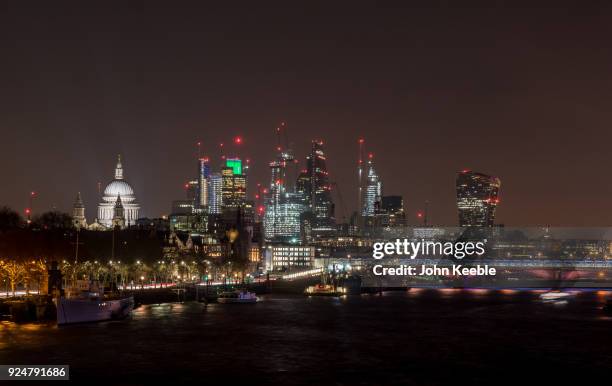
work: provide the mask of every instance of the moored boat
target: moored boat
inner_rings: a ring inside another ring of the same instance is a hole
[[[304,290],[305,295],[310,296],[328,296],[337,297],[346,295],[346,290],[344,287],[334,286],[327,284],[318,284],[316,285],[307,287],[305,291]]]
[[[540,295],[540,299],[544,301],[558,301],[573,295],[571,293],[558,291],[550,291]]]
[[[235,291],[229,291],[220,293],[217,299],[217,303],[228,304],[248,304],[257,303],[258,299],[255,293],[253,293],[246,291],[241,291],[237,290]]]
[[[105,299],[96,293],[84,293],[80,296],[72,298],[61,297],[56,301],[57,313],[57,321],[58,325],[77,323],[102,321],[118,319],[122,319],[129,316],[134,307],[134,300],[133,296],[124,297],[115,299]]]

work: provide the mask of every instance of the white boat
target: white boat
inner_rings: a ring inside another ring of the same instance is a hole
[[[557,305],[563,305],[568,303],[568,298],[574,295],[574,294],[566,292],[555,291],[551,291],[540,295],[540,298],[543,303],[547,303]]]
[[[219,295],[217,299],[218,303],[226,304],[230,304],[237,303],[235,304],[244,303],[257,303],[258,299],[255,293],[253,293],[246,291],[240,291],[236,290],[238,291],[223,292]]]
[[[60,297],[57,301],[57,321],[58,325],[77,323],[102,321],[125,318],[130,314],[134,307],[134,300],[132,296],[116,299],[106,299],[102,298],[96,293],[85,293],[78,297],[70,298]]]

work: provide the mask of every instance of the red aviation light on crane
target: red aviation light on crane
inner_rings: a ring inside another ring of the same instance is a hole
[[[234,143],[237,145],[239,145],[243,143],[243,138],[241,136],[238,136],[234,137]]]
[[[278,152],[282,151],[282,146],[280,144],[280,136],[281,128],[279,127],[276,128],[277,144],[276,149]]]

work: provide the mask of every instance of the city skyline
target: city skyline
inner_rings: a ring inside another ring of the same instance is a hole
[[[607,175],[609,131],[609,67],[612,57],[604,38],[612,27],[606,21],[611,12],[609,5],[565,2],[556,8],[482,7],[371,7],[330,5],[324,13],[307,6],[166,9],[152,7],[142,11],[130,7],[79,9],[79,19],[57,4],[35,9],[7,6],[0,19],[5,58],[0,65],[0,128],[6,145],[0,155],[4,185],[0,201],[23,214],[31,191],[36,191],[35,213],[55,206],[68,213],[79,190],[90,218],[98,201],[95,184],[108,182],[116,154],[121,153],[129,164],[130,182],[138,194],[143,216],[153,217],[170,212],[170,201],[182,196],[181,187],[191,178],[199,140],[207,153],[235,135],[243,135],[245,152],[252,161],[251,182],[268,184],[269,162],[274,156],[275,126],[286,120],[296,156],[302,163],[312,138],[325,139],[330,174],[340,188],[348,209],[357,208],[357,140],[362,136],[376,157],[376,169],[384,183],[383,194],[402,195],[409,222],[429,199],[428,217],[433,224],[457,224],[454,182],[456,172],[466,168],[501,177],[503,184],[496,222],[512,225],[604,226],[612,224],[612,183]]]
[[[335,1],[155,2],[1,2],[0,7],[0,332],[0,356],[8,358],[0,368],[0,380],[63,380],[111,385],[247,383],[253,385],[397,385],[529,383],[582,383],[604,379],[612,366],[610,324],[612,320],[612,167],[612,71],[612,2],[408,1]]]
[[[436,217],[442,213],[434,209],[434,218],[432,221],[432,209],[431,200],[426,198],[424,202],[409,202],[407,206],[405,195],[394,191],[384,190],[381,196],[401,196],[404,200],[404,205],[406,209],[407,225],[422,225],[423,221],[422,217],[426,207],[428,214],[428,225],[450,226],[460,224],[457,220],[457,203],[454,177],[459,173],[473,169],[469,168],[461,170],[452,171],[453,180],[447,188],[450,188],[452,192],[452,198],[451,203],[453,206],[451,216],[447,213],[443,213],[440,217],[454,219],[448,222],[442,222],[436,221]],[[19,212],[25,219],[28,208],[30,210],[30,196],[34,191],[35,197],[33,206],[34,210],[30,213],[32,217],[46,211],[57,210],[70,213],[73,207],[74,201],[74,197],[62,197],[63,207],[54,203],[50,206],[46,208],[40,208],[39,204],[41,193],[45,194],[45,190],[36,189],[26,192],[24,201],[28,201],[21,211],[19,207],[15,207],[1,203],[1,205],[5,205]],[[202,151],[201,142],[197,140],[194,147],[194,157],[191,163],[198,161],[198,155],[211,160],[210,162],[215,170],[220,171],[228,158],[235,157],[247,158],[242,155],[244,150],[240,147],[235,147],[227,152],[220,149],[219,145],[210,153]],[[83,200],[88,221],[92,221],[97,217],[96,210],[103,195],[104,186],[108,183],[112,182],[112,177],[99,179],[95,187],[87,189],[87,188],[75,191],[73,195],[77,193],[84,197],[83,192],[88,192],[87,197]],[[185,194],[188,184],[193,181],[194,176],[189,173],[189,169],[193,169],[193,165],[186,165],[183,169],[177,166],[177,170],[180,168],[185,175],[184,181],[175,190],[176,195],[172,197],[168,197],[167,201],[160,203],[155,202],[155,207],[168,207],[157,214],[150,215],[151,209],[144,208],[144,214],[139,218],[149,218],[168,217],[172,212],[172,206],[171,202]],[[345,215],[342,214],[342,209],[336,204],[336,217],[338,217],[338,223],[341,223],[340,218],[348,221],[353,213],[357,211],[358,205],[358,200],[351,200],[351,196],[359,196],[357,171],[358,172],[357,162],[355,162],[354,171],[354,176],[336,178],[339,180],[349,180],[353,177],[354,181],[348,194],[349,198],[343,198],[346,202],[350,202],[351,207],[347,207]],[[249,200],[255,200],[256,188],[256,184],[253,180],[249,180],[250,184],[247,190]],[[550,222],[546,223],[528,224],[522,223],[514,224],[508,224],[496,219],[496,224],[516,226],[527,225],[551,225]],[[354,143],[355,153],[355,159],[358,160],[358,146],[364,139],[360,138]],[[222,143],[226,149],[232,146],[228,146],[239,136],[235,136]],[[147,185],[147,183],[143,184],[141,179],[136,175],[130,175],[130,181],[135,180],[140,181],[140,185]],[[383,171],[383,177],[380,179],[386,182],[390,179],[384,176],[392,173]],[[501,190],[500,197],[505,198],[505,183]],[[499,198],[500,207],[503,208],[506,202]],[[102,195],[98,194],[98,188],[102,186]],[[375,153],[369,152],[368,157],[373,158]],[[212,157],[208,155],[217,153],[218,157]],[[337,193],[333,193],[333,198],[337,198]],[[241,141],[245,141],[244,137],[240,135]],[[337,185],[334,179],[331,185]],[[115,156],[114,161],[113,166],[117,161]],[[390,183],[394,179],[391,175]],[[92,202],[86,198],[93,198]],[[342,195],[347,196],[347,193],[341,193]],[[333,186],[332,191],[338,187]],[[254,161],[251,157],[248,161]],[[261,186],[267,186],[263,182]],[[256,164],[261,164],[258,162],[252,162]],[[203,154],[196,154],[201,151]],[[258,175],[262,173],[252,173]],[[305,166],[303,163],[299,166]],[[301,158],[305,158],[307,154]],[[334,169],[333,165],[330,169]],[[499,214],[499,207],[497,211]]]

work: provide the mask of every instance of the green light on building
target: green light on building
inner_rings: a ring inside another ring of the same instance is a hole
[[[241,159],[237,158],[229,158],[227,159],[226,160],[226,167],[232,168],[232,171],[234,175],[241,175],[242,173],[242,163]]]

